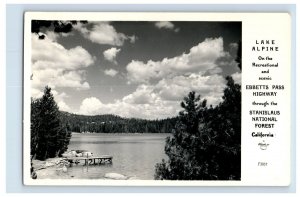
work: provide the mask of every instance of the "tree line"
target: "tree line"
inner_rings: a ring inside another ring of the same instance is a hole
[[[55,100],[50,87],[46,86],[44,90],[44,95],[38,99],[31,98],[31,154],[33,159],[45,160],[45,159],[59,156],[67,150],[73,132],[83,133],[81,132],[98,133],[170,133],[177,121],[177,117],[160,120],[149,120],[133,118],[124,118],[114,115],[98,115],[94,116],[80,115],[60,111]]]
[[[174,127],[177,121],[177,117],[158,120],[150,120],[134,118],[125,118],[115,115],[97,115],[93,116],[83,115],[74,114],[66,112],[61,112],[61,120],[66,126],[67,124],[67,129],[73,132],[83,133],[87,132],[92,133],[170,133]]]

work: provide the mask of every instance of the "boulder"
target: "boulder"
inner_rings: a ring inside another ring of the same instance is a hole
[[[132,176],[127,179],[128,180],[141,180],[139,178],[135,176]]]
[[[72,157],[74,155],[70,152],[66,152],[62,154],[62,157]]]
[[[62,171],[66,173],[67,171],[67,167],[65,166],[63,166]]]
[[[122,180],[126,180],[127,178],[127,177],[121,174],[115,173],[106,173],[104,177],[109,179]]]
[[[77,152],[76,157],[82,157],[84,155],[82,153],[78,153]]]

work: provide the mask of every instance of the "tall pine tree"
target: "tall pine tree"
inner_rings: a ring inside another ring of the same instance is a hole
[[[48,158],[55,157],[63,153],[67,148],[69,141],[71,137],[71,132],[67,131],[66,126],[61,124],[60,117],[59,109],[55,101],[50,87],[46,86],[44,90],[44,95],[39,99],[31,103],[32,107],[31,116],[31,153],[33,157],[40,160],[44,160]]]
[[[234,83],[232,77],[227,77],[227,86],[224,91],[223,101],[217,107],[206,107],[206,100],[200,101],[200,97],[195,95],[195,92],[190,92],[188,96],[184,98],[184,102],[180,105],[185,109],[179,113],[179,120],[173,132],[173,136],[169,137],[166,142],[165,151],[169,159],[156,165],[155,179],[164,180],[164,179],[171,180],[240,180],[241,168],[240,143],[241,143],[241,98],[240,85]]]

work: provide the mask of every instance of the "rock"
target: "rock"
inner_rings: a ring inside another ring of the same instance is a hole
[[[44,166],[45,168],[49,167],[54,166],[57,164],[55,162],[51,162],[51,160],[49,163],[47,160]]]
[[[63,152],[62,157],[70,157],[71,155],[67,153],[64,153]]]
[[[63,166],[62,171],[66,173],[67,171],[67,167],[65,166]]]
[[[88,152],[88,150],[76,150],[76,153],[79,153]]]
[[[84,155],[82,153],[78,153],[77,155],[76,153],[76,157],[82,157]]]
[[[118,180],[126,180],[127,178],[127,177],[121,174],[115,173],[106,173],[104,177],[106,178]]]
[[[139,178],[135,176],[132,176],[127,179],[128,180],[141,180]]]
[[[37,179],[37,174],[34,170],[31,174],[31,178],[33,179]]]

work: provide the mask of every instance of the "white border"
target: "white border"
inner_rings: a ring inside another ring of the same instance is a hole
[[[253,25],[255,28],[255,22],[260,21],[267,22],[275,17],[278,19],[283,19],[288,20],[290,16],[286,13],[278,13],[274,14],[270,13],[191,13],[171,13],[149,12],[145,13],[141,12],[130,13],[114,12],[99,13],[85,12],[63,12],[29,12],[25,14],[24,43],[24,143],[24,151],[23,155],[24,169],[30,169],[30,160],[24,158],[30,158],[30,132],[30,81],[28,77],[30,72],[31,52],[31,39],[30,22],[32,19],[47,20],[74,20],[76,19],[94,21],[138,21],[164,21],[243,21],[243,29],[245,25]],[[242,154],[242,181],[160,181],[128,180],[124,181],[96,180],[33,180],[30,177],[29,171],[24,170],[24,184],[29,185],[80,185],[127,186],[288,186],[290,182],[290,175],[288,172],[282,180],[274,180],[269,182],[265,180],[261,181],[254,179],[245,180],[244,172],[243,166],[247,164],[243,159],[243,152]],[[284,32],[286,36],[286,40],[290,41],[290,28],[287,24],[288,29]],[[290,144],[290,131],[284,141]],[[242,149],[247,141],[246,138],[242,137]],[[289,160],[286,165],[290,170],[290,152],[287,158]],[[244,49],[243,51],[243,65],[245,60]],[[243,136],[243,124],[242,125],[242,135]],[[290,50],[286,53],[290,54]],[[244,76],[242,78],[244,81]]]

